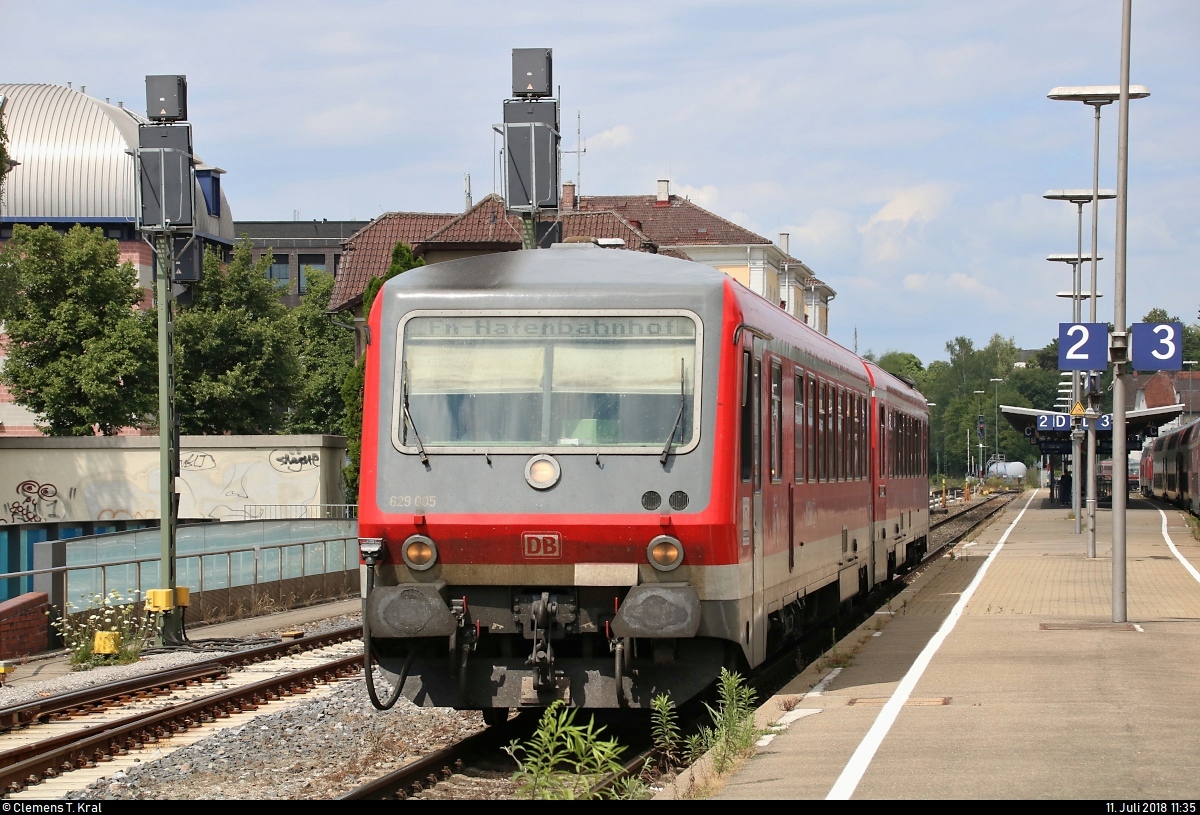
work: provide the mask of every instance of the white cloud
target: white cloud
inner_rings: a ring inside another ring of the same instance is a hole
[[[877,211],[859,231],[863,237],[866,259],[871,262],[884,262],[895,261],[914,250],[920,244],[921,232],[924,225],[935,219],[950,201],[951,195],[947,185],[930,183],[900,190],[892,194],[886,204]]]
[[[698,205],[707,209],[712,209],[716,204],[718,197],[718,188],[713,185],[705,185],[701,187],[696,187],[689,185],[681,185],[673,190],[673,194],[687,198]],[[740,223],[737,217],[730,215],[730,220]]]
[[[821,207],[813,211],[808,220],[798,225],[791,225],[786,229],[790,234],[790,254],[804,261],[812,257],[817,261],[838,256],[847,257],[856,247],[859,239],[853,224],[852,218],[848,213],[831,208]]]
[[[585,140],[588,146],[592,146],[618,148],[628,144],[632,139],[632,132],[631,128],[625,125],[619,125],[602,132]]]

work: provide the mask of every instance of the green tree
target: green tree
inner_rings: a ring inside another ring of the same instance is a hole
[[[335,279],[325,272],[311,268],[306,270],[308,289],[299,306],[292,311],[297,323],[299,338],[299,361],[301,368],[301,380],[295,405],[287,414],[285,428],[288,433],[308,433],[337,434],[343,432],[345,425],[345,408],[341,388],[354,364],[354,336],[344,328],[335,325],[327,310]]]
[[[75,226],[64,236],[48,225],[35,229],[17,224],[0,257],[0,277],[9,280],[14,298],[4,316],[9,358],[0,376],[17,402],[38,415],[41,428],[52,435],[92,435],[96,429],[107,436],[140,422],[152,411],[157,397],[155,346],[143,318],[133,309],[142,297],[133,265],[119,262],[119,243],[104,239],[101,230]]]
[[[895,375],[904,377],[915,382],[919,383],[924,376],[924,367],[918,357],[910,353],[895,351],[888,351],[880,357],[877,364],[886,371]]]
[[[349,463],[344,471],[348,499],[356,502],[359,490],[359,472],[361,456],[362,422],[364,401],[365,356],[349,371],[342,388],[342,397],[346,408],[345,433],[347,438]],[[410,246],[399,241],[394,247],[388,269],[383,278],[371,277],[365,288],[363,298],[363,314],[369,317],[375,297],[386,281],[410,269],[425,266],[425,260],[414,256]]]
[[[237,243],[231,262],[222,270],[217,254],[210,252],[205,259],[203,279],[192,287],[193,304],[178,311],[175,320],[176,399],[181,431],[187,434],[269,434],[280,430],[300,384],[299,336],[296,319],[281,303],[280,292],[266,276],[273,255],[269,252],[254,264],[249,239]]]

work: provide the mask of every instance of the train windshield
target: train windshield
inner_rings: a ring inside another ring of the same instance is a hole
[[[686,314],[574,314],[566,315],[484,314],[410,317],[403,325],[401,359],[396,372],[395,438],[404,447],[416,446],[418,434],[424,448],[613,448],[661,451],[669,438],[676,453],[693,447],[696,407],[694,397],[698,359],[698,320]]]

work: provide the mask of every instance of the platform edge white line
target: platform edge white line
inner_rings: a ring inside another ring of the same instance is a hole
[[[1197,582],[1200,582],[1200,573],[1179,551],[1175,546],[1168,533],[1168,519],[1166,513],[1161,509],[1157,509],[1162,519],[1161,533],[1169,549],[1176,558],[1185,568]]]
[[[878,715],[873,725],[858,746],[828,794],[825,800],[848,800],[852,795],[887,733],[936,652],[953,628],[995,558],[1039,491],[1035,489],[1019,514],[1012,522],[938,630],[918,656]]]

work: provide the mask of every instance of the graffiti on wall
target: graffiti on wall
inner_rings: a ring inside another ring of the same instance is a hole
[[[12,466],[0,470],[25,473],[18,484],[0,471],[0,500],[4,515],[0,522],[22,523],[159,518],[159,460],[157,450],[92,450],[87,453],[88,468],[80,470],[78,450],[28,450],[5,453]],[[299,449],[225,448],[209,451],[182,450],[177,488],[180,494],[179,513],[181,518],[229,520],[244,518],[248,505],[302,505],[322,503],[321,455],[318,451]],[[324,501],[337,503],[341,496],[326,497]],[[16,499],[4,502],[3,495],[15,495]]]
[[[17,485],[16,490],[19,499],[4,504],[4,511],[10,523],[54,522],[66,519],[68,514],[66,505],[59,495],[57,487],[51,483],[41,483],[32,479],[26,479]]]

